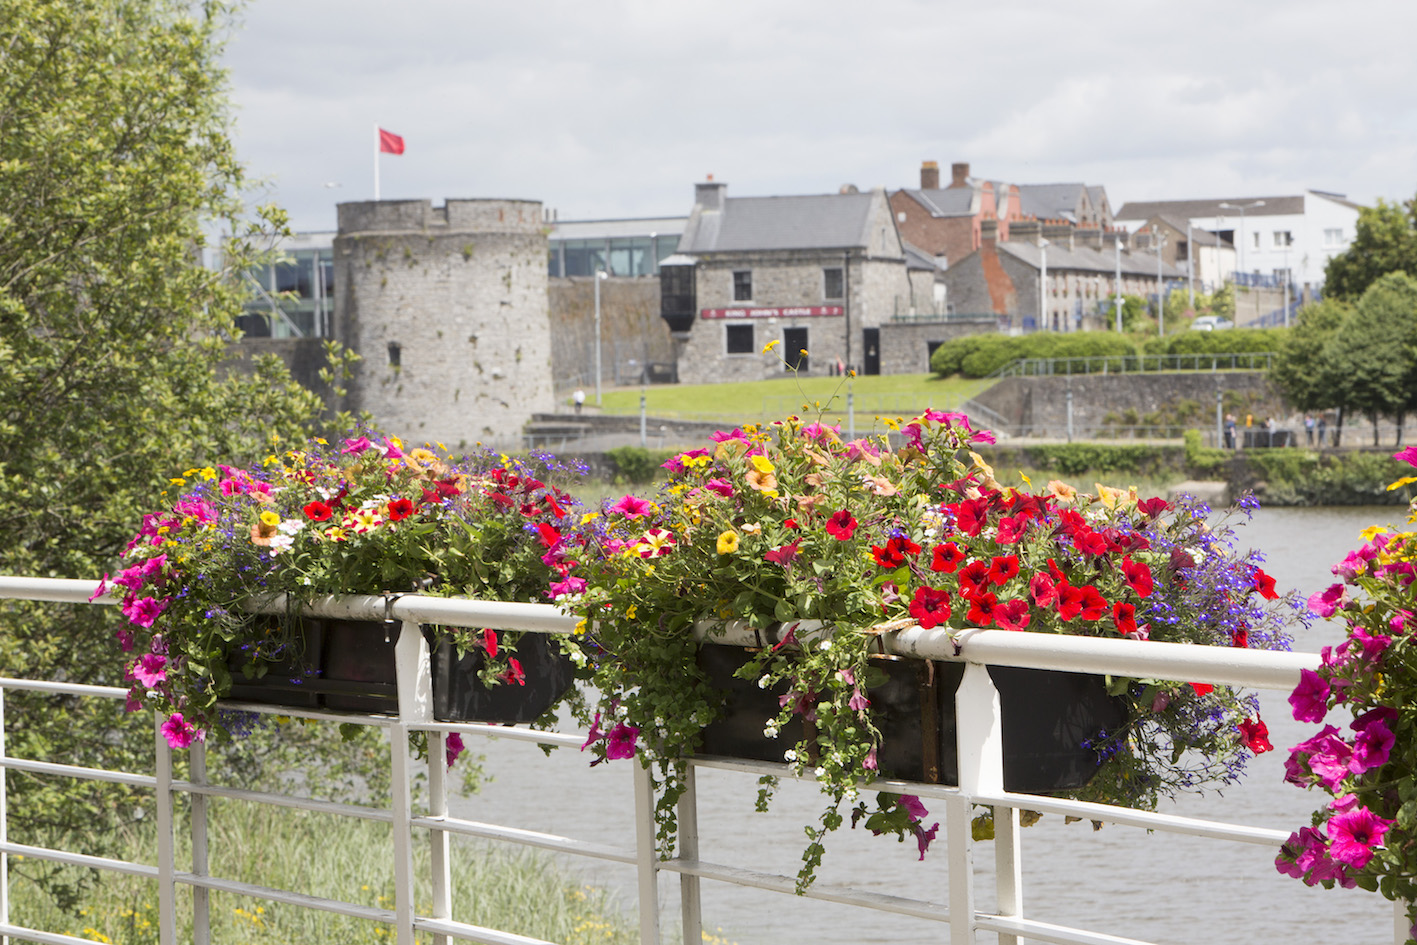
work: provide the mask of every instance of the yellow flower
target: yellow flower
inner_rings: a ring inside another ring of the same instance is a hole
[[[180,477],[169,478],[169,484],[175,486],[180,487],[185,486],[186,480]]]
[[[634,619],[637,615],[637,605],[632,604],[627,609],[624,616],[628,619]]]
[[[204,480],[209,481],[213,480],[218,477],[215,469],[211,467],[204,467],[199,472],[200,475]]]
[[[763,355],[769,353],[781,342],[778,340],[772,340],[766,344],[762,350]]]
[[[272,527],[279,526],[281,519],[279,514],[273,511],[268,510],[260,513],[260,521],[265,525]]]
[[[732,554],[736,552],[738,548],[740,539],[738,534],[732,530],[727,530],[719,534],[716,547],[719,554]]]
[[[575,625],[574,632],[577,635],[583,635],[587,629],[587,620],[583,618]]]
[[[596,512],[589,512],[582,515],[581,520],[581,524],[586,524],[598,518],[600,513]]]
[[[775,472],[775,467],[765,456],[759,455],[754,455],[751,459],[752,466],[759,472],[765,474],[769,474]]]

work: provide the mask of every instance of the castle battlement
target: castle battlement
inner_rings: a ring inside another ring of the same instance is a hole
[[[511,233],[538,234],[543,230],[542,203],[535,200],[496,198],[449,199],[439,206],[434,206],[431,200],[389,200],[350,202],[337,205],[338,227],[340,235],[365,235],[425,232],[430,234],[475,233]]]

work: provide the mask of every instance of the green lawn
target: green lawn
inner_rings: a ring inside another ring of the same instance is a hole
[[[780,418],[790,414],[815,415],[819,405],[834,422],[844,415],[849,384],[858,420],[876,415],[901,416],[917,414],[927,407],[951,410],[989,385],[989,381],[952,378],[943,380],[931,374],[860,376],[852,379],[828,377],[786,377],[764,381],[695,385],[653,385],[645,389],[647,412],[652,416],[742,421]],[[603,412],[610,414],[638,414],[641,388],[624,388],[603,392]]]

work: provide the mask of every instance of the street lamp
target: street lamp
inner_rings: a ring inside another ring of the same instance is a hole
[[[1157,225],[1153,224],[1152,229],[1152,234],[1155,244],[1157,263],[1157,309],[1158,331],[1159,337],[1164,337],[1164,297],[1162,275],[1162,256],[1163,234],[1161,234]]]
[[[1119,233],[1114,241],[1115,263],[1114,285],[1116,329],[1119,334],[1123,331],[1123,308],[1121,274],[1121,241]]]
[[[609,276],[603,268],[597,268],[594,284],[595,351],[595,393],[597,406],[601,405],[602,364],[601,347],[601,318],[600,283]]]
[[[1244,220],[1246,211],[1258,207],[1264,206],[1265,200],[1258,200],[1247,204],[1233,204],[1226,202],[1222,202],[1218,205],[1220,209],[1238,210],[1241,216],[1238,269],[1241,273],[1245,271],[1244,262],[1244,247],[1245,237]]]
[[[1041,261],[1040,272],[1040,318],[1042,325],[1042,330],[1048,330],[1049,321],[1047,309],[1047,247],[1052,244],[1046,239],[1041,239],[1039,245]]]

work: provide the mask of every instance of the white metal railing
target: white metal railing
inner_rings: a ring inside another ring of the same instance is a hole
[[[695,758],[679,806],[678,856],[665,861],[656,858],[653,785],[647,770],[634,765],[635,842],[633,848],[450,817],[443,757],[446,735],[454,732],[568,747],[579,747],[582,735],[433,720],[428,648],[418,623],[570,633],[578,620],[553,606],[404,595],[390,600],[368,596],[322,598],[306,608],[314,615],[360,619],[396,619],[406,624],[396,647],[399,715],[379,716],[235,703],[230,707],[292,717],[376,725],[389,730],[393,792],[388,810],[210,784],[200,741],[190,748],[190,781],[175,780],[168,743],[155,728],[156,772],[152,776],[8,757],[4,748],[4,691],[10,689],[122,700],[127,690],[0,677],[0,909],[0,935],[20,941],[82,945],[79,938],[18,927],[10,923],[6,857],[14,855],[148,877],[159,883],[159,934],[162,945],[178,942],[176,903],[179,886],[192,889],[194,943],[207,945],[210,891],[232,893],[394,925],[398,945],[413,945],[415,932],[429,933],[439,945],[452,939],[496,945],[546,945],[528,937],[458,922],[452,915],[449,837],[458,834],[635,866],[641,944],[660,945],[658,883],[661,872],[679,874],[682,942],[701,941],[700,881],[704,879],[791,894],[795,878],[700,860],[694,769],[698,767],[793,778],[787,765],[713,757]],[[943,799],[950,886],[946,903],[825,884],[811,886],[806,898],[938,921],[948,927],[941,939],[955,945],[974,945],[977,932],[995,933],[1001,945],[1030,941],[1076,945],[1147,945],[1137,940],[1029,919],[1024,914],[1018,810],[1025,809],[1174,833],[1277,848],[1288,836],[1282,831],[1004,791],[999,698],[985,667],[991,664],[1197,681],[1280,690],[1292,689],[1301,669],[1318,667],[1318,655],[970,629],[956,635],[913,627],[883,635],[886,653],[967,663],[956,698],[959,770],[958,787],[877,779],[870,788]],[[393,825],[395,894],[393,909],[377,908],[214,877],[208,871],[206,801],[213,796],[378,821]],[[5,775],[8,769],[120,783],[156,791],[158,863],[146,864],[11,843],[6,832]],[[975,804],[992,806],[995,817],[995,912],[978,910],[970,817]],[[95,582],[0,577],[0,598],[86,603]],[[416,913],[412,828],[430,831],[431,904],[427,915]],[[428,732],[428,813],[417,815],[412,800],[413,765],[406,749],[410,732]],[[191,866],[183,870],[176,864],[174,797],[190,795]],[[738,624],[711,637],[729,644],[762,645],[761,635]],[[1404,908],[1394,904],[1394,942],[1407,940]],[[822,625],[798,623],[797,638],[808,640]]]

